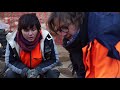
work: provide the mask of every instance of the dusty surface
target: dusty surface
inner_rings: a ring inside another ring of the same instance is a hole
[[[69,58],[69,52],[68,54],[67,50],[64,49],[61,45],[57,45],[57,48],[59,53],[60,61],[63,62],[71,60]]]

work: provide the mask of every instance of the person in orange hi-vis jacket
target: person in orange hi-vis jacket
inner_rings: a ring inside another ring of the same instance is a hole
[[[88,45],[86,45],[83,49],[82,47],[83,53],[83,58],[86,70],[86,78],[120,78],[120,34],[117,32],[120,32],[120,14],[116,12],[89,12],[88,17],[88,33],[89,41]]]
[[[60,72],[56,69],[55,68],[58,64],[60,62],[59,60],[58,51],[54,40],[50,33],[45,29],[41,28],[41,23],[40,23],[38,18],[36,15],[36,13],[27,13],[29,14],[24,14],[21,16],[20,17],[18,21],[18,29],[13,32],[9,32],[6,36],[7,44],[5,54],[5,64],[6,68],[4,78],[59,78]]]
[[[83,62],[85,69],[85,78],[120,78],[120,33],[119,35],[120,29],[120,13],[116,12],[84,12],[84,16],[81,18],[80,19],[78,13],[81,13],[79,12],[53,12],[53,13],[48,21],[48,25],[50,29],[51,30],[57,33],[62,33],[62,34],[64,37],[63,42],[63,46],[71,51],[73,49],[74,49],[72,54],[73,54],[75,58],[73,59],[72,60],[73,65],[73,69],[77,70],[76,67],[80,67],[79,68],[78,72],[82,72],[79,70],[83,70],[82,67],[79,66],[82,64],[74,64],[75,62],[78,63]],[[82,57],[82,59],[78,60],[78,56]],[[78,51],[82,51],[82,53],[79,53],[79,56],[77,52]],[[66,42],[65,41],[66,36],[68,38]],[[82,50],[77,48],[79,45],[79,48],[82,48]],[[71,20],[71,17],[75,17],[73,18]],[[65,28],[65,27],[67,24],[67,28]],[[80,32],[79,33],[79,34],[76,33]],[[76,41],[76,42],[73,41],[77,40]],[[66,45],[66,46],[64,45],[65,43]],[[69,21],[69,25],[68,23]]]

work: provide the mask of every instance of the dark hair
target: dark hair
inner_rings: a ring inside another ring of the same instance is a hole
[[[52,12],[49,18],[48,19],[48,25],[49,29],[55,32],[56,34],[54,21],[57,17],[59,24],[61,21],[66,23],[67,24],[68,24],[68,20],[71,21],[69,22],[78,26],[81,24],[82,24],[84,16],[84,12]]]
[[[38,31],[41,29],[41,26],[38,18],[35,13],[28,13],[30,14],[25,14],[20,17],[18,23],[18,31],[21,31],[22,29],[33,28],[35,25]]]

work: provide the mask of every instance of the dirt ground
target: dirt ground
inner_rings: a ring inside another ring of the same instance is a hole
[[[58,69],[61,73],[59,78],[74,78],[77,76],[72,76],[72,71],[71,62],[69,57],[69,53],[60,45],[57,45],[58,50],[59,54],[59,57],[62,64],[62,66],[59,66]]]
[[[73,78],[76,76],[72,76],[72,74],[71,69],[72,71],[70,64],[72,63],[70,61],[68,52],[60,45],[57,45],[58,50],[59,54],[59,57],[62,64],[61,66],[57,66],[56,69],[58,69],[61,73],[60,72],[60,77],[58,78]],[[4,68],[5,64],[3,59],[0,59],[0,74],[2,73],[2,72]],[[1,78],[3,77],[0,75],[0,79]]]

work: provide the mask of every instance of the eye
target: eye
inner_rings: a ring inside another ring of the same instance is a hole
[[[36,31],[38,29],[32,29],[32,31]]]
[[[55,31],[60,32],[62,31],[61,28],[59,28]]]
[[[68,26],[61,26],[61,29],[68,29]]]
[[[26,29],[22,29],[23,31],[28,32],[30,30]]]
[[[68,32],[68,26],[62,26],[61,28],[61,32]]]

